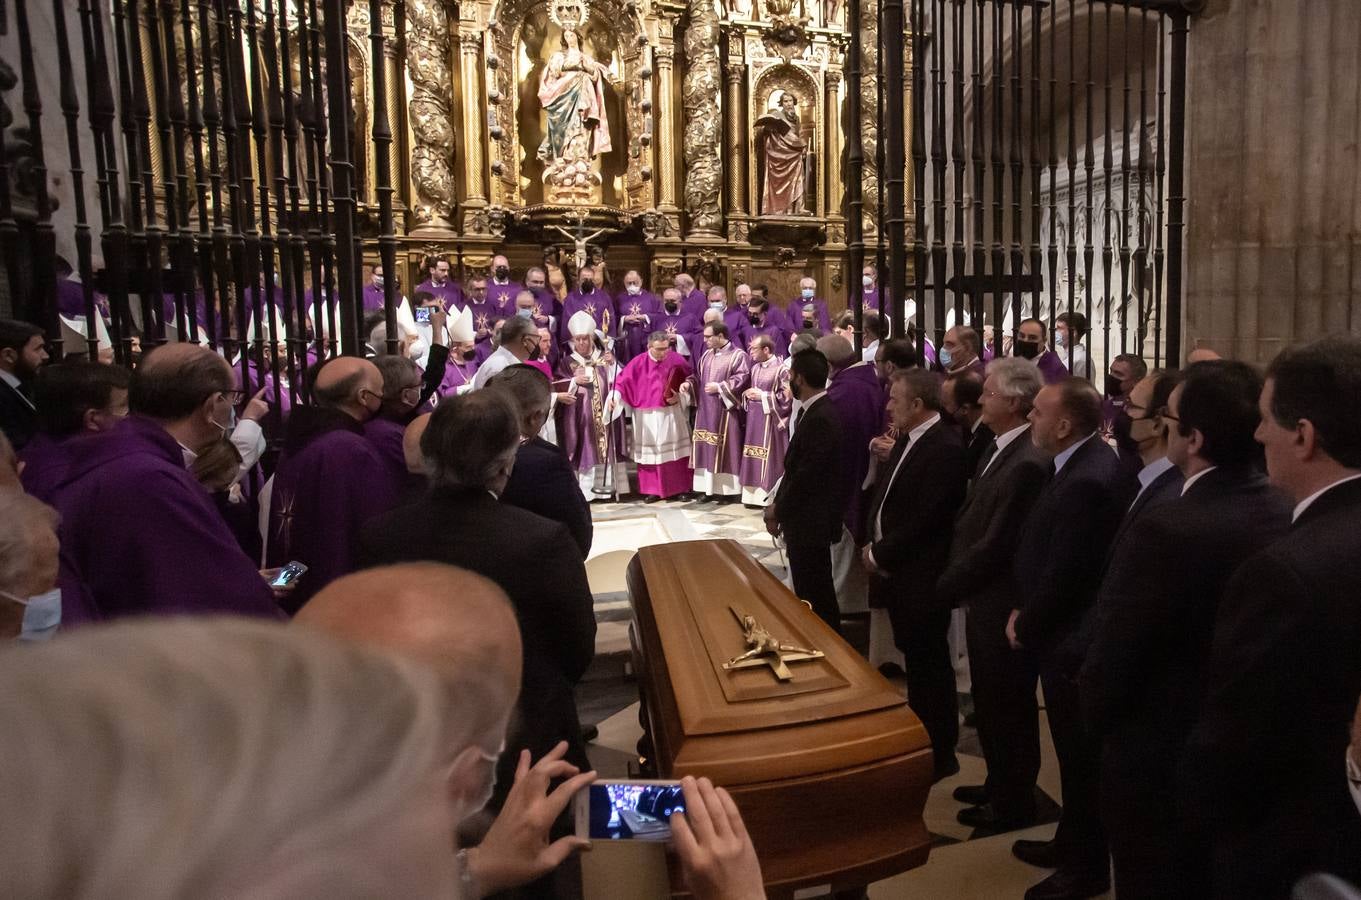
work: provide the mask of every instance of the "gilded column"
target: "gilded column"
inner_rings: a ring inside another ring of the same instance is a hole
[[[656,118],[657,134],[659,209],[665,212],[674,212],[678,210],[676,203],[676,183],[674,154],[676,141],[673,74],[675,48],[670,36],[673,23],[668,19],[664,19],[661,26],[663,36],[659,45],[653,51],[656,75],[657,95],[657,114]]]
[[[689,236],[721,238],[722,216],[720,207],[721,179],[720,134],[721,130],[719,42],[720,38],[719,21],[713,0],[688,0],[684,46],[687,65],[682,88],[683,114],[682,133],[685,170],[685,206],[689,219]]]
[[[825,215],[829,223],[829,244],[845,244],[841,164],[840,129],[838,125],[841,121],[839,88],[842,76],[840,68],[830,67],[826,73],[824,86],[825,154]]]
[[[454,158],[454,125],[450,103],[454,93],[451,66],[451,43],[449,11],[444,0],[407,0],[406,64],[412,86],[408,109],[408,120],[413,143],[410,153],[412,212],[416,227],[411,234],[418,236],[447,236],[452,234],[455,201]]]
[[[747,242],[749,234],[749,223],[746,216],[748,156],[743,98],[743,87],[746,70],[745,63],[731,61],[733,57],[730,52],[730,61],[725,71],[727,106],[727,139],[728,237],[730,241]]]
[[[460,32],[459,40],[462,98],[466,195],[467,205],[471,207],[485,206],[487,191],[485,171],[485,141],[480,98],[482,97],[481,83],[483,34],[480,30]]]
[[[862,66],[860,139],[862,143],[863,165],[863,229],[867,239],[878,234],[879,192],[878,136],[879,132],[879,59],[878,16],[879,0],[862,0],[859,33]]]
[[[388,4],[384,9],[386,35],[384,44],[385,84],[386,103],[392,121],[393,143],[389,157],[390,163],[389,184],[394,186],[392,198],[395,211],[404,206],[400,187],[403,183],[401,161],[405,153],[405,143],[403,133],[399,127],[400,101],[403,90],[402,72],[397,54],[398,44],[387,17],[391,16],[392,7]],[[398,220],[400,231],[400,216]]]

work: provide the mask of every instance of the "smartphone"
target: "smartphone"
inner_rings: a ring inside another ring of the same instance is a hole
[[[271,587],[280,588],[289,586],[309,569],[305,564],[293,560],[281,568],[279,572],[270,583]]]
[[[657,842],[668,842],[673,838],[669,822],[673,812],[684,812],[684,799],[679,781],[634,780],[599,780],[580,791],[576,797],[576,835],[591,840],[639,840]]]
[[[418,307],[413,311],[414,319],[417,323],[429,323],[431,314],[431,307]]]

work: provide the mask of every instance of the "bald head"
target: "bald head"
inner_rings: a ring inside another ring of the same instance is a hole
[[[459,702],[477,706],[479,720],[504,717],[519,692],[522,654],[518,624],[506,594],[492,581],[466,570],[435,562],[411,562],[366,570],[334,580],[302,607],[293,622],[360,644],[379,648],[430,666],[453,686],[490,678],[498,689],[493,697],[458,697]]]
[[[824,336],[817,341],[816,349],[825,356],[834,371],[845,368],[853,362],[855,353],[851,342],[841,335],[832,334]]]
[[[181,445],[198,453],[222,436],[229,423],[236,380],[232,369],[221,357],[204,347],[186,343],[167,343],[154,349],[144,356],[129,384],[129,404],[131,412],[157,420]]]
[[[1199,362],[1218,360],[1222,358],[1221,355],[1211,348],[1199,347],[1189,353],[1187,359],[1188,366]]]
[[[431,413],[425,413],[415,418],[406,428],[403,435],[403,451],[406,468],[411,474],[420,475],[425,474],[424,458],[421,449],[421,440],[431,417]]]
[[[318,407],[341,411],[362,422],[372,417],[381,405],[383,396],[383,382],[382,373],[374,363],[358,357],[340,356],[329,361],[322,366],[315,379],[313,393]]]

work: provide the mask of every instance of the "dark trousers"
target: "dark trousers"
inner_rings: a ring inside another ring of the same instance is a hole
[[[931,740],[936,770],[943,771],[953,767],[959,733],[957,696],[954,671],[949,651],[948,636],[951,614],[949,608],[942,610],[915,611],[891,611],[895,645],[903,653],[909,706],[922,722]]]
[[[1102,823],[1110,845],[1116,893],[1123,900],[1174,900],[1210,897],[1206,847],[1209,842],[1205,835],[1194,833],[1180,814],[1177,801],[1176,752],[1172,747],[1159,754],[1153,745],[1139,744],[1142,751],[1135,760],[1125,747],[1108,744],[1100,769],[1100,803]],[[1115,735],[1111,741],[1123,740],[1129,735]],[[1126,761],[1118,763],[1122,753]]]
[[[1038,671],[1034,656],[1030,651],[1012,649],[1004,633],[1010,609],[996,611],[976,605],[967,610],[966,635],[978,734],[988,769],[986,785],[989,800],[1000,815],[1010,818],[1030,817],[1034,811],[1034,792],[1040,767],[1038,712],[1036,693]]]
[[[812,605],[813,611],[837,632],[841,632],[840,610],[837,600],[833,576],[830,543],[790,545],[785,548],[795,595]]]
[[[1080,665],[1065,654],[1049,653],[1040,661],[1040,677],[1050,729],[1060,770],[1063,811],[1055,838],[1063,848],[1065,864],[1080,867],[1090,867],[1105,871],[1107,866],[1107,849],[1099,811],[1100,748],[1083,722],[1077,676]]]

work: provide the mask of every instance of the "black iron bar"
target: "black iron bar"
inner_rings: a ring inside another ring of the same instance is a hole
[[[1009,148],[1009,160],[1011,172],[1011,204],[1012,214],[1009,264],[1012,277],[1012,328],[1013,344],[1022,315],[1024,266],[1024,253],[1023,180],[1025,167],[1023,126],[1024,68],[1022,7],[1019,2],[1012,5],[1010,86],[1012,115]],[[1004,338],[1000,322],[995,330],[995,352],[998,357],[1003,356]]]
[[[251,212],[253,219],[258,212],[257,247],[251,255],[260,265],[258,281],[263,302],[262,313],[266,320],[263,328],[257,319],[256,341],[253,348],[257,374],[263,382],[265,363],[266,334],[272,351],[284,336],[278,334],[279,322],[276,313],[278,300],[275,267],[275,241],[270,219],[267,102],[261,74],[262,60],[257,2],[250,2],[247,7],[246,47],[249,63],[249,134],[253,137],[254,163],[258,175],[255,184],[259,207]],[[252,308],[262,309],[258,299]]]
[[[177,283],[177,299],[183,298],[188,335],[181,332],[181,340],[199,343],[199,289],[195,281],[196,236],[191,223],[190,206],[189,167],[185,157],[186,143],[188,139],[188,121],[184,95],[180,91],[181,79],[175,39],[175,0],[163,0],[162,15],[169,100],[168,115],[171,123],[173,139],[173,156],[176,166],[177,230],[171,264]],[[192,35],[185,34],[183,42],[187,68],[192,52]],[[192,72],[186,71],[184,76],[185,94],[191,90]],[[181,26],[187,23],[187,16],[181,16]]]
[[[1147,143],[1147,98],[1146,57],[1148,52],[1147,35],[1148,14],[1141,10],[1139,14],[1139,51],[1138,55],[1139,77],[1138,132],[1138,158],[1135,171],[1136,183],[1136,240],[1133,259],[1135,290],[1138,309],[1137,349],[1142,353],[1147,335],[1146,314],[1151,308],[1146,299],[1146,268],[1148,264],[1147,241],[1149,236],[1150,216],[1145,200],[1145,193],[1148,188],[1146,174],[1149,169],[1149,149]],[[1155,344],[1154,353],[1156,359],[1157,349]]]
[[[178,168],[175,163],[179,145],[172,134],[168,93],[174,93],[178,99],[178,82],[173,82],[174,91],[168,90],[168,64],[163,53],[161,21],[157,0],[146,0],[146,15],[149,38],[147,53],[150,59],[150,79],[154,95],[150,97],[161,161],[160,194],[170,259],[173,263],[180,234],[180,208],[178,190]],[[171,294],[175,326],[183,336],[185,332],[183,289],[172,281],[169,291],[154,295],[155,312],[159,314],[157,337],[164,342],[169,323],[165,322],[164,300],[166,292]],[[165,34],[171,39],[170,54],[174,54],[173,30],[167,20]],[[152,264],[160,267],[159,253]]]
[[[1005,183],[1006,179],[1005,138],[1005,70],[1003,33],[1004,17],[1002,5],[998,2],[994,7],[992,42],[993,60],[992,83],[994,134],[992,144],[993,199],[992,270],[995,285],[992,322],[994,341],[993,351],[995,356],[1002,357],[1002,336],[1005,313],[1005,294],[1001,286],[1006,272],[1005,233]],[[979,321],[972,323],[980,336],[980,340],[985,340],[985,322]]]
[[[1049,63],[1048,154],[1049,191],[1048,196],[1049,224],[1048,265],[1049,275],[1049,304],[1048,319],[1049,331],[1052,341],[1058,313],[1058,268],[1059,262],[1058,231],[1057,180],[1058,167],[1056,110],[1058,94],[1057,11],[1058,3],[1050,3]],[[1072,373],[1072,350],[1067,348],[1068,368]],[[1068,343],[1071,348],[1071,338]]]
[[[291,404],[297,402],[301,379],[296,376],[307,367],[307,312],[305,295],[306,263],[306,245],[301,213],[301,180],[307,176],[302,167],[306,164],[306,153],[299,157],[299,123],[293,87],[292,52],[286,23],[282,18],[285,7],[280,6],[281,24],[279,46],[281,77],[277,82],[282,95],[283,123],[283,142],[287,152],[284,157],[287,175],[288,213],[284,219],[288,222],[289,234],[288,245],[293,303],[286,320],[286,327],[290,328],[286,360]]]
[[[344,124],[349,118],[350,109],[344,0],[327,0],[325,22],[326,29],[329,117],[335,135],[330,147],[330,167],[332,179],[332,201],[335,213],[334,229],[336,248],[336,296],[333,302],[339,306],[342,351],[362,355],[363,347],[357,313],[360,307],[355,250],[355,198],[353,192],[353,164],[350,158],[350,144]]]
[[[277,371],[280,364],[278,347],[285,345],[285,364],[291,391],[296,375],[292,350],[292,340],[298,331],[292,317],[296,305],[292,244],[292,220],[287,201],[288,183],[293,180],[285,166],[285,117],[283,107],[289,88],[279,68],[278,33],[275,24],[274,0],[264,0],[264,29],[262,47],[265,74],[271,87],[265,99],[268,108],[270,165],[275,186],[273,198],[277,238],[279,284],[274,296],[275,304],[270,311],[272,319],[280,308],[285,333],[281,342],[275,335],[267,355],[262,355],[261,379],[269,371]],[[282,410],[283,386],[279,377],[274,377],[271,401],[275,410]],[[281,4],[280,13],[281,18],[285,7]],[[286,43],[286,27],[283,32]]]
[[[1189,30],[1189,14],[1182,8],[1171,13],[1170,81],[1168,182],[1167,289],[1166,358],[1170,364],[1181,359],[1184,213],[1186,199],[1184,185],[1187,50]]]
[[[929,283],[933,285],[934,301],[932,308],[932,320],[942,323],[945,313],[946,225],[946,181],[948,160],[946,154],[946,58],[946,23],[943,0],[935,0],[932,19],[931,49],[932,95],[931,150],[932,176],[931,189],[933,216],[931,226]],[[923,303],[918,302],[918,320],[924,327],[927,317]],[[914,278],[919,284],[929,277],[919,270]]]
[[[1101,232],[1102,236],[1101,256],[1103,292],[1102,300],[1105,311],[1103,334],[1103,355],[1109,361],[1112,357],[1110,350],[1113,316],[1123,315],[1123,304],[1117,304],[1111,293],[1113,253],[1111,236],[1112,208],[1112,182],[1114,162],[1113,150],[1114,138],[1111,127],[1112,105],[1111,49],[1112,5],[1110,0],[1106,0],[1104,21],[1105,29],[1105,45],[1103,75],[1103,114],[1104,120],[1102,166],[1103,193]]]
[[[882,0],[884,45],[882,50],[885,87],[885,115],[883,123],[886,145],[886,165],[880,176],[885,183],[887,206],[886,218],[890,284],[894,322],[901,323],[904,335],[908,327],[905,311],[907,284],[905,234],[905,178],[906,158],[904,108],[905,101],[904,66],[904,0]],[[917,352],[920,361],[923,348],[919,340]],[[914,55],[914,68],[918,61]],[[916,43],[916,31],[912,40]],[[914,109],[919,105],[914,101]]]
[[[1085,97],[1085,142],[1084,165],[1086,178],[1085,207],[1086,215],[1083,252],[1084,272],[1085,315],[1089,324],[1094,324],[1092,295],[1093,291],[1092,279],[1094,253],[1092,192],[1094,173],[1094,121],[1093,102],[1094,86],[1093,75],[1095,10],[1089,8],[1087,18],[1087,46]],[[1110,359],[1105,357],[1105,367],[1109,367]]]
[[[234,317],[235,337],[233,351],[227,356],[240,364],[242,391],[249,391],[248,337],[252,322],[246,298],[248,289],[257,297],[259,290],[252,290],[252,272],[247,257],[243,207],[249,203],[249,185],[243,186],[242,167],[249,168],[248,135],[240,134],[240,108],[236,97],[240,89],[238,81],[240,46],[236,38],[239,33],[239,8],[235,23],[229,18],[227,0],[214,0],[218,33],[218,55],[221,102],[221,126],[227,165],[228,243],[233,285],[231,300]],[[255,318],[254,327],[258,329],[264,326]]]
[[[847,30],[851,37],[846,48],[846,97],[842,114],[843,133],[846,144],[845,198],[847,250],[847,308],[854,310],[857,345],[863,342],[864,307],[860,277],[864,267],[865,249],[863,231],[863,144],[861,136],[861,98],[863,62],[860,43],[862,0],[848,0],[846,11]],[[881,312],[886,314],[882,303],[883,293],[880,289]]]
[[[53,358],[61,358],[63,339],[57,312],[55,272],[55,235],[51,219],[51,206],[41,119],[42,109],[28,18],[27,0],[15,0],[14,7],[20,54],[21,77],[23,82],[22,101],[28,124],[31,164],[29,175],[36,188],[35,197],[36,215],[34,226],[31,290],[27,295],[15,296],[16,308],[23,309],[26,319],[44,327]]]
[[[950,151],[950,164],[952,168],[954,197],[953,210],[954,215],[952,253],[953,275],[960,278],[966,274],[967,257],[965,246],[965,176],[968,160],[965,148],[964,117],[964,81],[965,29],[964,4],[956,2],[953,6],[952,39],[953,68],[952,79],[952,129]],[[953,296],[956,321],[962,318],[961,293],[956,291]],[[937,324],[944,321],[945,312],[943,306],[935,311]],[[944,280],[943,275],[937,275],[938,282]]]
[[[973,164],[973,192],[972,203],[973,225],[972,251],[973,255],[973,274],[981,277],[986,273],[987,265],[985,200],[989,160],[988,143],[988,132],[986,128],[986,91],[983,81],[983,66],[986,26],[985,0],[979,0],[973,8],[973,20],[971,24],[972,46],[972,82],[973,130],[970,156]],[[971,321],[981,325],[984,315],[983,299],[981,294],[974,293],[969,296]],[[956,324],[963,324],[965,319],[959,312],[957,303]]]
[[[925,99],[924,22],[925,0],[912,0],[910,19],[912,71],[912,93],[914,98],[922,98],[912,102],[912,143],[913,211],[912,270],[913,301],[920,332],[925,333],[925,285],[927,260],[924,231],[926,227],[925,204],[925,173],[927,158],[925,143]],[[895,236],[890,234],[891,247],[897,243]],[[908,318],[904,308],[903,320],[906,328]],[[891,161],[895,177],[898,172]],[[924,345],[918,353],[924,353]]]
[[[1131,89],[1129,76],[1130,56],[1130,10],[1128,0],[1124,0],[1124,13],[1122,25],[1122,54],[1123,58],[1122,75],[1123,98],[1122,105],[1122,147],[1120,168],[1121,178],[1121,213],[1119,218],[1121,229],[1116,246],[1119,254],[1121,295],[1120,352],[1127,352],[1129,318],[1131,313],[1129,225],[1130,153],[1130,98]],[[1135,351],[1142,357],[1142,348],[1136,345]]]
[[[82,279],[83,307],[87,324],[86,349],[87,356],[91,361],[98,359],[98,335],[92,278],[92,237],[85,196],[85,173],[83,165],[79,126],[80,105],[75,86],[73,61],[63,0],[53,0],[53,13],[59,73],[60,104],[65,123],[75,219],[74,232],[77,260],[77,269]],[[55,301],[52,308],[54,316],[58,311]]]
[[[385,37],[382,26],[382,0],[370,0],[371,75],[373,95],[371,135],[374,149],[375,171],[375,189],[379,210],[379,252],[384,274],[384,306],[388,354],[398,354],[401,343],[397,328],[396,307],[400,299],[396,287],[396,240],[394,232],[390,156],[393,139],[388,117],[384,49]],[[858,318],[860,303],[852,305]],[[851,289],[855,283],[848,277]],[[857,325],[856,336],[861,333]]]
[[[1167,38],[1163,26],[1164,20],[1160,19],[1158,29],[1158,48],[1156,121],[1155,194],[1154,261],[1154,275],[1153,280],[1155,315],[1155,366],[1158,365],[1163,338],[1162,327],[1165,261],[1164,228],[1166,158],[1164,137],[1167,83],[1165,46]],[[1177,358],[1167,354],[1168,363]]]
[[[1042,15],[1040,6],[1034,4],[1031,8],[1031,79],[1029,160],[1031,168],[1031,182],[1028,200],[1031,214],[1029,241],[1030,251],[1030,271],[1036,278],[1031,300],[1031,315],[1043,322],[1044,314],[1042,306],[1043,283],[1040,277],[1043,271],[1042,216],[1043,212],[1042,173],[1045,163],[1045,157],[1041,149],[1040,112],[1042,104],[1041,65],[1042,52]],[[1051,321],[1045,336],[1052,341],[1052,312]]]
[[[213,268],[210,220],[208,216],[209,188],[204,162],[205,129],[200,100],[198,60],[193,33],[193,19],[189,0],[180,0],[181,38],[185,54],[186,129],[193,170],[197,230],[193,234],[193,253],[196,258],[199,282],[192,307],[191,326],[196,341],[198,327],[202,327],[212,348],[219,348],[215,287],[217,282]],[[211,33],[201,24],[199,34],[206,46],[211,40]],[[205,77],[209,77],[206,69],[211,65],[211,51],[203,53]],[[195,322],[199,312],[198,296],[202,297],[203,322]]]
[[[142,182],[142,200],[144,205],[143,254],[136,260],[139,267],[139,296],[142,315],[142,342],[154,344],[164,343],[162,254],[164,232],[160,220],[154,180],[155,174],[152,159],[153,127],[151,102],[142,39],[143,18],[138,0],[126,0],[126,21],[127,59],[136,135],[136,149],[139,155],[139,170]]]
[[[1068,18],[1070,25],[1068,32],[1068,62],[1069,66],[1067,167],[1068,181],[1068,218],[1066,256],[1068,293],[1066,311],[1071,314],[1076,312],[1077,250],[1076,240],[1078,227],[1076,202],[1077,184],[1076,169],[1077,161],[1076,128],[1076,33],[1075,0],[1068,0]],[[1075,337],[1070,343],[1067,363],[1071,371],[1074,364],[1074,352],[1071,346],[1076,343]],[[1086,348],[1089,357],[1088,372],[1092,374],[1093,366],[1090,353],[1090,338]]]

